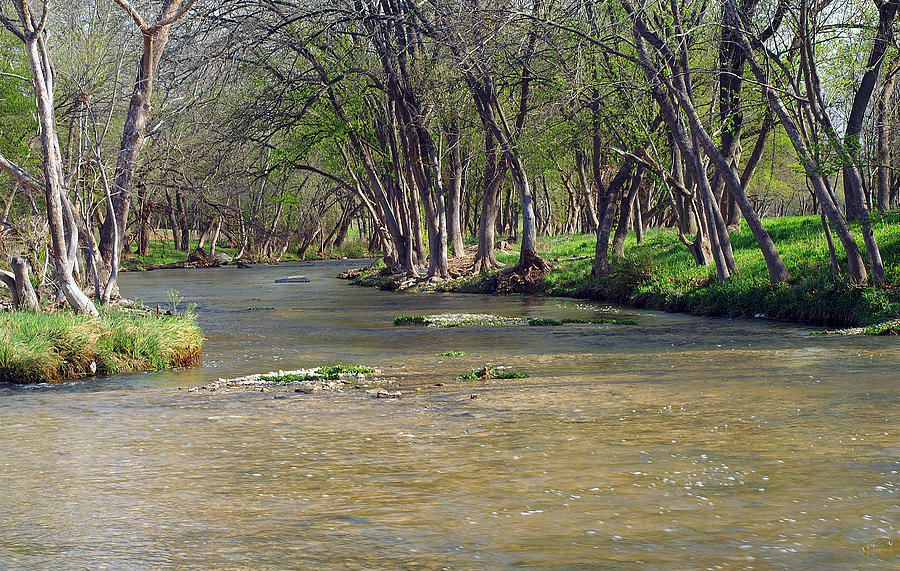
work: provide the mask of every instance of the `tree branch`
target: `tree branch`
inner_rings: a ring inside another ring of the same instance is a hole
[[[164,27],[172,24],[182,17],[194,4],[197,0],[188,0],[188,2],[172,16],[164,20],[157,21],[150,29],[151,34]]]
[[[148,30],[148,26],[143,18],[131,4],[126,0],[112,0],[118,5],[132,18],[139,28],[146,32]]]
[[[36,179],[29,174],[24,169],[8,160],[4,155],[0,154],[0,170],[8,174],[21,184],[29,189],[37,192],[44,193],[44,186]]]

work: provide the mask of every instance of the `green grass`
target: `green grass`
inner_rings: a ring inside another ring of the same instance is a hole
[[[203,341],[202,332],[191,314],[168,316],[147,315],[104,308],[98,318],[61,311],[52,314],[25,312],[0,312],[0,382],[23,384],[32,383],[52,383],[89,376],[148,370],[158,370],[189,365],[199,360]]]
[[[274,375],[265,375],[259,378],[265,382],[287,383],[297,382],[316,381],[321,380],[324,378],[317,374],[295,374]]]
[[[825,237],[818,216],[771,218],[762,220],[792,277],[785,283],[770,285],[765,262],[746,224],[731,236],[738,273],[722,283],[717,280],[714,266],[698,267],[674,229],[649,229],[642,244],[636,244],[633,232],[629,233],[624,257],[611,259],[612,271],[600,282],[591,276],[595,243],[594,235],[538,237],[539,254],[553,266],[534,292],[538,295],[585,298],[653,309],[713,316],[744,317],[764,316],[771,319],[820,324],[839,327],[868,326],[900,318],[900,211],[872,214],[872,226],[881,251],[886,277],[885,287],[854,286],[845,279],[833,275]],[[432,288],[438,291],[490,293],[490,274],[479,274],[443,282]],[[374,264],[351,283],[390,289],[391,277],[383,275],[383,264]],[[497,259],[508,266],[516,265],[518,253],[495,252]],[[835,239],[838,257],[845,270],[846,258],[840,243]],[[853,227],[861,251],[866,252],[859,227]]]
[[[626,242],[626,257],[614,259],[612,273],[600,283],[591,276],[595,238],[591,235],[539,237],[539,252],[553,267],[537,291],[538,295],[582,297],[662,310],[715,316],[744,317],[762,315],[774,319],[842,326],[868,325],[900,318],[900,212],[873,215],[873,226],[885,266],[887,284],[885,288],[857,287],[833,276],[826,242],[818,217],[791,217],[767,219],[763,221],[792,277],[787,283],[772,285],[762,256],[747,225],[730,236],[739,273],[724,282],[717,282],[714,266],[698,267],[672,228],[647,231],[643,244],[635,244],[633,231]],[[482,277],[458,281],[448,288],[459,291],[484,291],[486,280]],[[515,264],[518,255],[497,253],[498,259],[508,265]],[[864,246],[859,230],[854,228],[858,243],[864,253]],[[846,268],[844,254],[838,241],[838,257]]]
[[[468,354],[464,351],[456,351],[450,350],[452,351],[448,351],[440,352],[435,354],[436,357],[449,356],[464,356]]]
[[[467,373],[456,377],[457,381],[471,381],[497,379],[515,379],[528,378],[529,374],[512,371],[502,371],[493,366],[486,366],[480,369],[474,369]]]
[[[318,369],[318,374],[329,380],[335,380],[342,374],[352,375],[361,374],[370,374],[374,372],[374,369],[370,367],[361,365],[350,365],[339,363],[332,366],[323,366]]]
[[[189,251],[176,250],[171,239],[164,240],[151,240],[148,256],[137,255],[137,242],[132,244],[133,254],[121,262],[122,269],[129,271],[142,270],[186,261],[189,253],[198,247],[199,240],[191,240]],[[335,258],[347,258],[351,259],[372,257],[365,240],[351,239],[346,242],[344,247],[328,252],[323,256],[319,256],[313,247],[307,250],[303,258],[298,257],[295,251],[290,250],[282,257],[281,262],[304,261]],[[216,251],[234,257],[239,249],[219,246]]]

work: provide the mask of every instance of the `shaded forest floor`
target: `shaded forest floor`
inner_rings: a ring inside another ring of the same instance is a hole
[[[633,231],[626,242],[625,256],[614,260],[611,274],[601,282],[591,277],[595,239],[594,235],[570,235],[539,238],[539,252],[553,267],[541,280],[526,285],[519,293],[592,299],[652,309],[712,316],[758,317],[839,327],[868,326],[900,318],[900,211],[873,216],[873,225],[885,265],[887,283],[884,288],[856,287],[833,275],[826,242],[818,217],[792,217],[768,219],[764,222],[792,276],[787,283],[770,285],[765,263],[747,226],[732,234],[732,242],[739,273],[724,282],[717,281],[714,266],[698,267],[672,228],[649,230],[641,244],[636,244]],[[470,274],[438,284],[414,284],[387,274],[377,263],[354,277],[354,283],[386,289],[406,289],[482,293],[496,293],[497,274]],[[471,253],[467,247],[467,255],[453,260],[451,272],[460,273],[471,268]],[[497,251],[497,259],[510,267],[518,261],[517,251]],[[897,332],[897,326],[877,329],[882,333]],[[844,258],[838,242],[838,258]],[[860,248],[864,251],[862,239],[858,237]]]

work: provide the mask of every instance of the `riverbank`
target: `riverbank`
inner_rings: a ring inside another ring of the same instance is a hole
[[[157,230],[154,234],[160,234],[151,239],[147,257],[136,254],[138,244],[132,243],[132,252],[126,255],[121,262],[121,271],[148,271],[162,269],[192,269],[232,264],[239,265],[243,264],[308,262],[325,260],[362,258],[371,256],[364,243],[358,240],[349,241],[344,247],[325,252],[307,250],[302,258],[291,252],[287,252],[276,260],[261,258],[246,254],[238,259],[239,248],[218,247],[215,255],[209,256],[207,245],[202,257],[195,256],[199,244],[198,240],[193,240],[189,251],[176,250],[171,239],[164,236],[165,230]]]
[[[787,283],[770,285],[765,263],[750,231],[745,227],[731,235],[735,258],[741,272],[724,282],[717,281],[714,266],[698,267],[672,228],[648,230],[642,243],[636,244],[632,233],[626,242],[626,257],[614,260],[611,274],[600,282],[591,277],[595,239],[594,235],[574,235],[539,238],[539,252],[553,267],[539,282],[524,285],[517,293],[591,299],[651,309],[709,316],[756,317],[837,327],[869,326],[897,319],[900,313],[900,212],[891,212],[873,219],[873,227],[881,249],[887,282],[884,288],[857,287],[833,277],[827,246],[818,217],[794,217],[765,219],[764,223],[792,276]],[[351,283],[384,289],[411,289],[473,293],[496,293],[502,272],[472,275],[434,284],[415,284],[386,272],[377,264],[356,273]],[[517,252],[497,252],[497,258],[509,267],[517,262]],[[871,329],[881,334],[897,333],[897,326]]]
[[[0,382],[18,384],[53,383],[98,375],[166,369],[191,365],[200,359],[203,339],[202,332],[192,314],[160,315],[124,309],[103,309],[98,318],[61,311],[52,313],[0,311]]]

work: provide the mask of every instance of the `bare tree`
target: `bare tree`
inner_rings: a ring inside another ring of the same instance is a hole
[[[151,111],[151,103],[155,79],[160,59],[169,39],[171,28],[191,7],[196,0],[164,0],[161,9],[153,20],[147,19],[126,0],[113,0],[129,15],[141,31],[143,49],[125,121],[119,153],[117,157],[111,192],[115,217],[107,217],[101,229],[99,247],[108,275],[114,275],[122,244],[122,236],[127,225],[138,162],[144,144]],[[118,291],[113,279],[112,290]]]
[[[15,20],[0,9],[0,22],[23,43],[31,69],[33,90],[35,95],[43,164],[43,181],[39,182],[20,167],[0,155],[0,168],[15,178],[19,183],[44,193],[51,240],[51,253],[55,280],[72,309],[79,312],[97,315],[97,309],[75,280],[74,275],[78,245],[78,229],[63,174],[63,163],[58,137],[54,104],[55,74],[45,36],[49,12],[47,3],[43,4],[40,13],[35,12],[27,0],[17,0],[13,3],[16,14]]]

